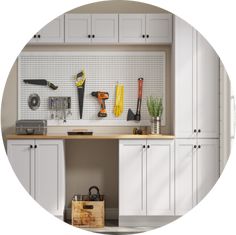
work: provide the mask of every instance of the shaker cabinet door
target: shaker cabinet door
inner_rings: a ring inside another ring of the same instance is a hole
[[[193,139],[180,139],[176,141],[175,154],[175,215],[182,215],[192,209],[196,204],[196,165],[197,145],[197,141]]]
[[[91,41],[92,36],[91,27],[91,15],[89,14],[65,14],[65,42],[68,43],[90,43]]]
[[[120,140],[119,147],[119,216],[127,216],[146,215],[146,175],[145,171],[146,167],[146,154],[144,146],[146,146],[146,140]]]
[[[174,140],[147,140],[147,216],[168,215],[174,215]]]
[[[35,200],[43,207],[51,213],[55,215],[62,215],[64,208],[65,193],[64,170],[65,172],[64,165],[64,157],[63,140],[36,140],[35,157]]]
[[[200,202],[212,188],[214,186],[220,175],[220,171],[219,166],[220,166],[219,147],[219,140],[215,139],[200,139],[202,140],[198,140],[198,144],[197,165],[197,170],[198,168],[197,175],[197,202]]]
[[[92,14],[92,42],[95,43],[118,43],[118,14]]]
[[[33,173],[34,159],[34,152],[33,148],[34,144],[34,140],[8,140],[7,143],[7,154],[12,167],[16,175],[23,186],[29,194],[33,196],[34,189],[33,180],[32,180],[34,172]]]
[[[145,28],[145,14],[119,14],[119,42],[122,43],[145,43],[145,33],[146,35]]]
[[[175,28],[175,39],[174,43],[175,53],[174,57],[175,59],[175,134],[177,138],[191,138],[196,137],[197,126],[196,125],[196,77],[194,74],[194,65],[193,67],[194,59],[193,61],[194,53],[193,28],[183,20],[175,16],[174,24]]]
[[[197,32],[197,57],[196,61],[197,65],[197,114],[198,138],[219,138],[219,128],[220,124],[219,120],[220,112],[220,89],[219,85],[220,79],[219,73],[220,71],[220,67],[219,58],[214,50],[204,38]]]

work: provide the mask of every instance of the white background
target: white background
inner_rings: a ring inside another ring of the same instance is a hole
[[[47,23],[57,16],[67,11],[84,4],[95,1],[75,0],[1,0],[0,5],[0,77],[1,87],[0,92],[1,98],[6,79],[13,63],[25,44],[30,39],[32,35]],[[8,235],[9,234],[32,234],[36,235],[49,234],[63,235],[84,234],[88,233],[61,222],[45,211],[35,203],[22,187],[13,173],[5,153],[2,142],[0,148],[1,153],[0,158],[0,234]],[[208,0],[143,0],[142,2],[155,4],[176,14],[186,20],[202,33],[216,50],[225,65],[231,80],[233,88],[235,88],[236,66],[234,55],[236,54],[236,31],[235,26],[236,18],[234,0],[223,1],[223,0],[214,1]],[[235,218],[236,206],[236,171],[235,148],[234,148],[228,163],[221,177],[214,188],[202,202],[190,212],[182,218],[160,229],[149,232],[148,234],[180,234],[184,235],[191,234],[236,234]]]

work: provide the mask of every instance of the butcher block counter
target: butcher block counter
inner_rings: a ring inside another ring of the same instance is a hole
[[[173,139],[176,137],[173,135],[160,135],[162,134],[156,135],[142,135],[122,134],[114,134],[116,135],[111,134],[101,135],[103,134],[89,135],[73,135],[61,134],[55,133],[57,134],[38,135],[17,135],[15,134],[7,135],[7,139],[9,140],[14,139],[61,139],[65,140],[82,139],[95,139],[93,140],[100,139],[146,139]]]

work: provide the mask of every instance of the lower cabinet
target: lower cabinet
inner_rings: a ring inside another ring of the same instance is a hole
[[[219,177],[220,173],[219,167],[220,163],[219,152],[219,139],[176,139],[175,164],[175,215],[183,215],[191,209],[204,198],[214,185]]]
[[[119,145],[119,216],[133,216],[174,215],[174,140],[144,140],[120,140]]]
[[[63,217],[65,202],[65,173],[64,150],[64,145],[63,140],[8,140],[7,145],[8,158],[19,180],[32,197],[44,208],[54,215],[62,218]]]

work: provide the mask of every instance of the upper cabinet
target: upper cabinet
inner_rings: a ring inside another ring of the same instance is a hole
[[[87,14],[65,14],[65,42],[68,43],[118,43],[118,14],[91,14],[93,15]]]
[[[172,44],[172,14],[119,14],[119,43],[136,43],[165,44]]]
[[[64,15],[61,16],[55,19],[49,23],[44,27],[37,33],[36,33],[30,41],[30,44],[34,44],[55,43],[64,43]]]
[[[175,16],[175,32],[174,59],[175,63],[174,67],[175,85],[175,134],[177,138],[219,138],[219,58],[213,49],[201,35],[188,24]]]

